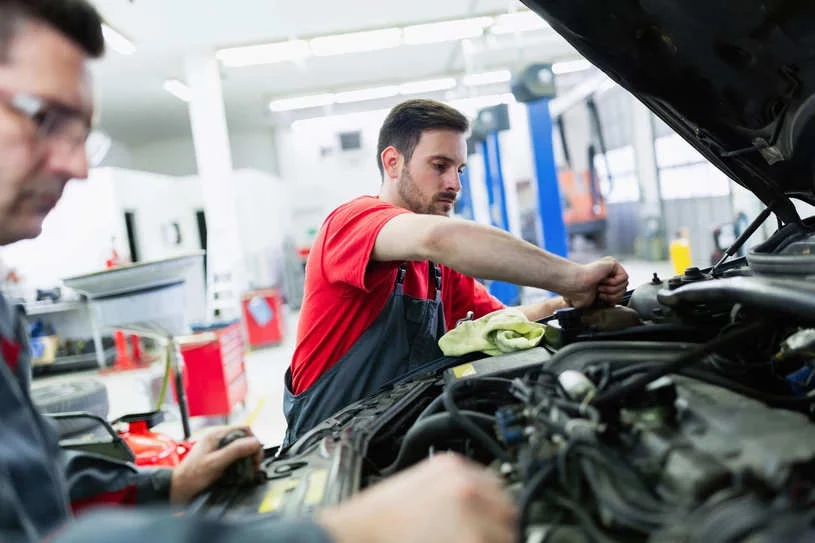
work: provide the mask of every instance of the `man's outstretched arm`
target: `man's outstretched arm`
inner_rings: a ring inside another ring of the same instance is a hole
[[[621,300],[627,286],[628,275],[617,261],[607,257],[583,266],[553,254],[497,228],[468,221],[437,216],[407,213],[394,217],[379,231],[371,258],[378,261],[430,260],[447,266],[468,276],[491,280],[497,280],[554,291],[563,296],[568,304],[577,307],[589,306],[597,296],[612,306]]]

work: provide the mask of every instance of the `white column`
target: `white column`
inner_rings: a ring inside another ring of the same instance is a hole
[[[218,63],[212,53],[190,55],[185,60],[186,81],[191,91],[189,111],[197,164],[204,200],[208,234],[208,306],[210,317],[217,310],[223,318],[234,318],[240,316],[240,294],[245,288],[245,264],[239,232],[236,199],[233,184],[231,151]]]
[[[641,192],[641,217],[653,216],[662,217],[661,198],[654,143],[654,126],[652,120],[652,113],[641,103],[636,99],[632,97],[632,107],[633,141],[638,178]]]

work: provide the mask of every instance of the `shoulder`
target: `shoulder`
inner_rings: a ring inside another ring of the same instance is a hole
[[[343,204],[336,208],[332,214],[350,214],[371,212],[384,211],[391,211],[399,213],[410,212],[410,211],[386,202],[375,196],[360,196]]]
[[[413,212],[381,200],[377,197],[371,196],[361,196],[343,204],[330,213],[326,220],[326,225],[335,224],[343,224],[356,221],[363,219],[370,219],[376,217],[380,217],[386,221],[395,216]]]

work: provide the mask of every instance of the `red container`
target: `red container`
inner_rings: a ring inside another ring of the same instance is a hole
[[[180,443],[166,435],[152,432],[144,421],[130,422],[126,431],[119,432],[119,436],[126,442],[135,455],[135,463],[140,466],[154,467],[158,466],[167,467],[175,467],[182,461],[192,446],[193,442],[186,442]]]
[[[283,310],[282,296],[277,288],[268,288],[244,293],[242,297],[242,318],[247,337],[248,344],[252,348],[278,344],[283,341],[285,334],[285,320]]]
[[[240,324],[236,321],[227,326],[175,339],[180,345],[187,377],[186,390],[190,416],[228,416],[236,404],[245,402],[248,388],[245,370],[244,355],[245,348]]]

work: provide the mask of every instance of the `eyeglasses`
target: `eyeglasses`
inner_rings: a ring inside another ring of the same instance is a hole
[[[86,114],[79,110],[65,105],[56,103],[28,93],[20,92],[11,92],[0,89],[0,100],[13,110],[26,117],[34,124],[37,130],[37,136],[40,141],[59,143],[67,145],[73,150],[85,145],[91,130],[91,124]]]

